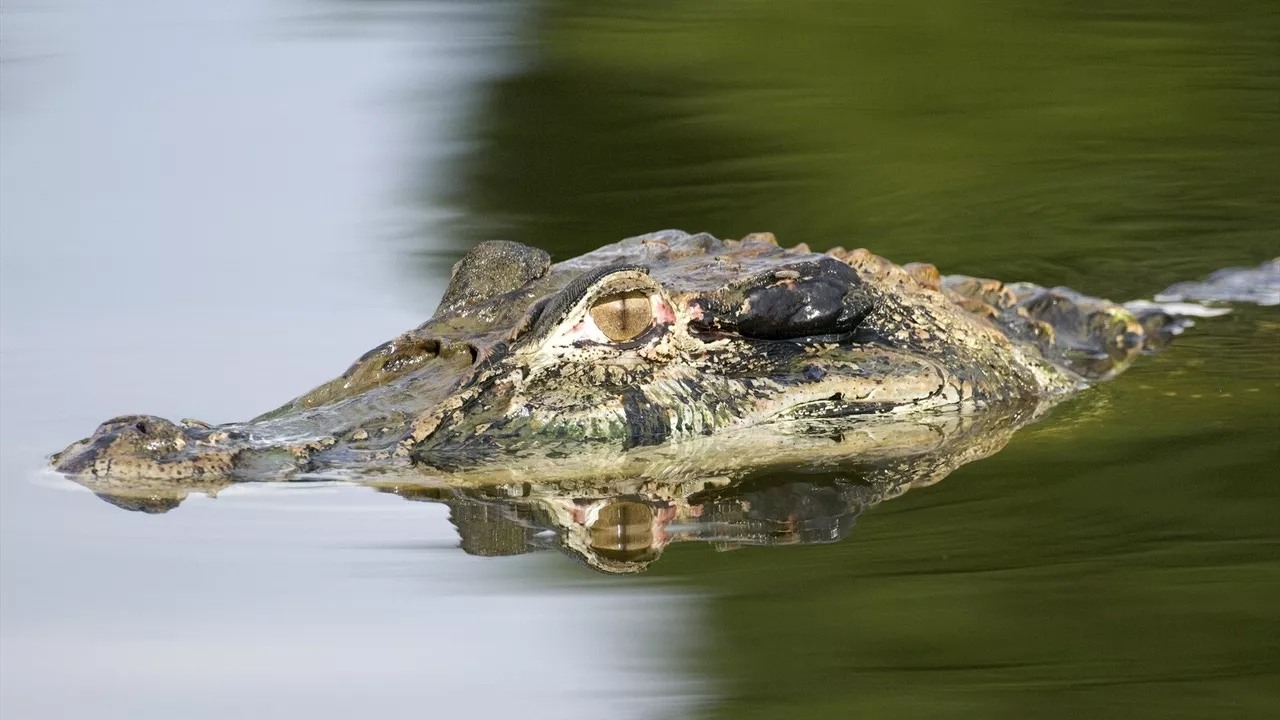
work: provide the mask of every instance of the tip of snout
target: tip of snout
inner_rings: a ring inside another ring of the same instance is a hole
[[[97,474],[107,469],[112,459],[118,456],[179,450],[185,445],[185,435],[179,426],[162,418],[144,415],[124,415],[109,420],[101,424],[90,437],[75,442],[50,458],[50,464],[55,471],[70,475],[82,475]]]

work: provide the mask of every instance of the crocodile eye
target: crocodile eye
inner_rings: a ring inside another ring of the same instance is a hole
[[[590,308],[590,315],[601,332],[613,342],[625,342],[633,340],[646,331],[652,326],[654,317],[650,298],[646,293],[636,290],[602,296]]]
[[[614,559],[620,559],[627,554],[641,553],[651,548],[655,540],[651,526],[654,516],[653,510],[646,504],[629,501],[617,501],[602,507],[595,522],[590,526],[590,545],[598,551],[617,553]]]

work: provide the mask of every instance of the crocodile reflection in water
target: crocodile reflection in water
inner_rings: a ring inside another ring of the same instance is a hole
[[[940,418],[931,422],[877,423],[874,429],[845,420],[799,421],[780,427],[772,446],[755,448],[773,461],[740,464],[713,474],[704,466],[668,457],[664,466],[656,455],[650,476],[597,481],[582,477],[576,480],[509,483],[463,474],[444,482],[411,475],[368,478],[362,484],[409,499],[446,504],[465,553],[483,556],[507,556],[555,547],[595,570],[611,574],[643,572],[671,542],[706,541],[721,549],[834,542],[846,537],[861,512],[912,489],[937,483],[960,466],[1000,451],[1016,429],[1035,419],[1035,405],[1018,412],[998,412]],[[192,492],[214,495],[236,482],[226,477],[193,479],[179,483],[166,480],[79,476],[74,479],[117,507],[147,513],[162,513],[174,509]]]
[[[569,496],[585,483],[603,488],[637,479],[658,484],[705,478],[737,479],[778,466],[904,458],[941,452],[939,441],[960,449],[985,426],[1021,425],[1070,393],[1123,372],[1140,353],[1161,348],[1195,316],[1217,312],[1196,304],[1134,303],[1123,306],[1064,289],[940,274],[929,264],[896,265],[864,250],[813,253],[804,245],[784,249],[767,233],[734,240],[666,231],[628,239],[554,265],[544,251],[509,242],[483,243],[458,262],[440,307],[430,321],[366,353],[341,376],[257,419],[218,426],[135,415],[114,418],[52,458],[54,469],[87,484],[185,487],[255,480],[342,478],[365,482],[466,488],[553,485]],[[1268,301],[1280,285],[1280,261],[1251,270],[1222,271],[1201,285],[1170,288],[1171,298]],[[893,484],[905,488],[917,482],[908,471]],[[995,450],[958,455],[972,460]]]
[[[810,461],[761,467],[735,474],[672,482],[635,479],[602,485],[557,483],[433,488],[410,484],[381,487],[409,499],[447,503],[464,552],[486,556],[519,554],[541,547],[556,547],[597,571],[613,574],[641,572],[660,556],[666,546],[675,542],[707,542],[722,550],[744,547],[828,543],[844,539],[862,512],[911,489],[938,483],[959,466],[1000,451],[1016,429],[1032,419],[1031,415],[1001,415],[930,428],[931,440],[916,433],[912,446],[868,452],[863,443],[839,435],[814,437],[808,443]]]

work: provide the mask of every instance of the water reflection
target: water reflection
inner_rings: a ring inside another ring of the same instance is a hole
[[[937,483],[963,465],[1001,451],[1016,430],[1037,418],[1049,407],[1045,404],[993,411],[974,416],[817,422],[778,426],[767,439],[744,430],[677,448],[643,448],[631,451],[632,464],[648,468],[643,475],[615,478],[572,475],[567,463],[564,476],[529,474],[509,482],[495,481],[504,471],[484,470],[435,478],[408,473],[370,475],[360,483],[411,500],[446,504],[464,552],[480,556],[510,556],[551,547],[606,575],[645,572],[673,542],[701,542],[723,550],[746,546],[798,545],[836,542],[845,538],[862,512],[909,490]],[[171,480],[124,479],[110,476],[69,476],[107,502],[125,510],[154,514],[173,511],[192,493],[214,495],[237,482],[227,478],[196,478],[179,484]],[[735,464],[724,459],[751,453],[755,454]]]

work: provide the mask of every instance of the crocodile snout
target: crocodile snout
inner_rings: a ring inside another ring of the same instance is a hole
[[[103,422],[90,437],[72,444],[52,458],[53,468],[61,473],[80,475],[104,475],[114,470],[148,471],[147,475],[168,476],[178,473],[179,467],[191,461],[183,456],[191,438],[185,428],[162,418],[143,415],[125,415]]]

